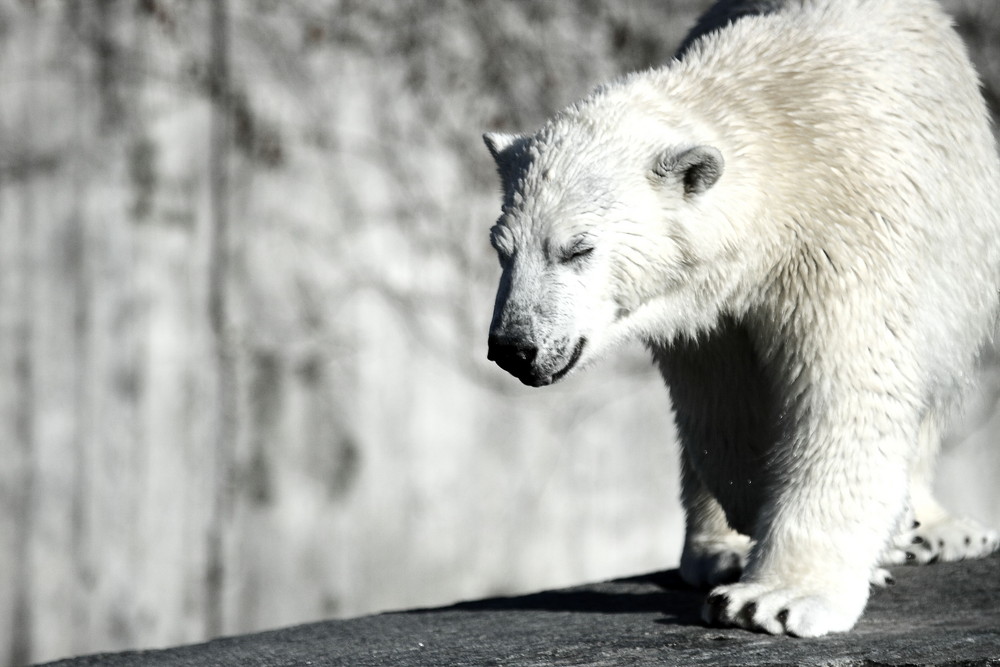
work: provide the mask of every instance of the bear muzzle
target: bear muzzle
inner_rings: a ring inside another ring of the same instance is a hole
[[[525,385],[536,387],[552,384],[566,375],[576,364],[582,355],[586,340],[582,336],[567,354],[568,346],[561,348],[554,353],[540,358],[538,347],[519,338],[492,334],[489,338],[487,359],[494,362],[501,368],[520,380]]]

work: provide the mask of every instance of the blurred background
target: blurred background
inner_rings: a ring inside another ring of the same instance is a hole
[[[297,623],[537,589],[676,566],[682,537],[673,430],[666,391],[638,345],[553,388],[530,390],[485,361],[485,342],[499,270],[486,233],[499,211],[498,187],[481,131],[529,129],[611,76],[665,62],[708,0],[487,1],[361,0],[0,0],[0,666],[89,652],[169,645]],[[985,390],[942,461],[941,490],[948,505],[998,526],[1000,448],[993,446],[998,372],[991,361]],[[946,1],[970,46],[994,111],[1000,90],[1000,7],[992,0]]]

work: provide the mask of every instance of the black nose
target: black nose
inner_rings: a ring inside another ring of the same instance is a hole
[[[532,366],[537,354],[537,348],[521,341],[502,336],[489,336],[487,359],[495,362],[500,367],[518,378],[522,378],[532,374]]]

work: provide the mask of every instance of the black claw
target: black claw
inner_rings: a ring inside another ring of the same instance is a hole
[[[988,539],[985,535],[984,537],[983,535],[982,542],[984,545],[988,543]]]
[[[964,544],[967,546],[971,545],[971,537],[967,536],[964,539]]]
[[[777,613],[776,618],[782,626],[787,632],[787,622],[789,614],[789,609],[782,609]]]
[[[712,623],[719,623],[729,603],[728,597],[723,594],[713,594],[708,597],[706,604],[710,613],[710,619]]]
[[[905,553],[905,557],[908,563],[916,560],[916,555],[912,552],[907,552]]]
[[[884,582],[886,586],[893,586],[896,584],[896,580],[891,576],[889,576],[885,578]]]
[[[938,548],[940,549],[944,549],[945,545],[945,541],[943,539],[939,539],[941,540],[938,540]]]
[[[757,603],[753,601],[746,603],[739,613],[739,618],[746,626],[754,626],[754,619],[757,609]]]
[[[937,563],[940,557],[940,554],[935,554],[925,563],[929,565]]]
[[[913,537],[911,544],[922,544],[925,542],[924,538],[918,535],[918,536]]]
[[[728,567],[720,572],[717,577],[715,583],[723,584],[734,583],[738,581],[742,573],[742,568],[738,565],[734,566]]]
[[[911,529],[913,529],[914,530],[920,527],[921,523],[919,521],[915,520],[914,519]]]

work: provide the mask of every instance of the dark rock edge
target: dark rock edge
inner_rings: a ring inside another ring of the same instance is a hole
[[[536,594],[488,599],[439,608],[395,612],[353,619],[322,622],[161,650],[100,654],[47,663],[58,667],[101,666],[267,665],[342,665],[356,667],[390,665],[437,666],[490,665],[520,666],[549,665],[843,665],[1000,665],[1000,554],[983,560],[894,569],[895,587],[874,590],[865,615],[852,632],[815,639],[775,637],[739,630],[704,627],[699,614],[705,593],[686,586],[674,570]]]

